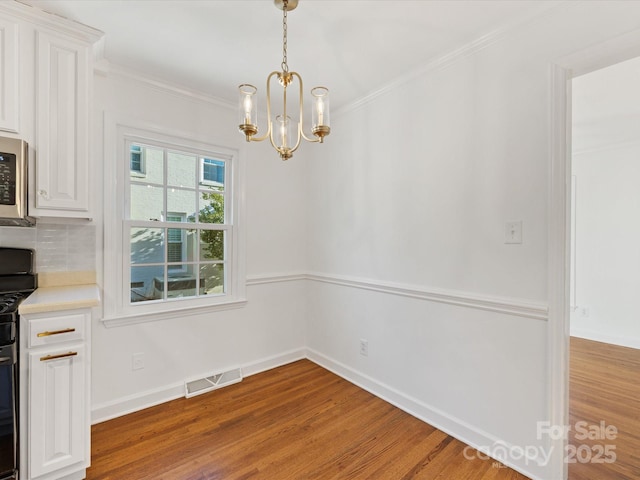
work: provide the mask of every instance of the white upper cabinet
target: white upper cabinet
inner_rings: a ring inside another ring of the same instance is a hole
[[[18,47],[18,26],[13,20],[0,16],[0,130],[7,132],[17,133],[19,129],[19,106],[18,102],[19,98],[18,90],[19,82]]]
[[[36,35],[37,66],[36,71],[36,137],[35,206],[37,211],[31,209],[30,213],[35,216],[49,216],[49,209],[62,216],[84,216],[90,212],[89,195],[89,117],[90,53],[88,45],[59,36],[52,32],[37,30]]]
[[[79,218],[93,218],[91,192],[95,191],[90,165],[91,103],[93,72],[93,47],[103,34],[98,30],[42,11],[18,2],[0,2],[0,117],[0,130],[29,142],[29,215],[36,217]]]

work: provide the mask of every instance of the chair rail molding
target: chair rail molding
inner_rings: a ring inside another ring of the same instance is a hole
[[[523,299],[503,297],[497,297],[488,295],[427,287],[375,280],[356,277],[315,272],[297,273],[288,273],[253,275],[247,277],[247,286],[251,286],[282,282],[299,281],[310,281],[330,284],[366,290],[382,293],[471,308],[527,318],[546,321],[548,317],[548,309],[547,304]]]

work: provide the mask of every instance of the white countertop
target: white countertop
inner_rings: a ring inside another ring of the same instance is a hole
[[[94,307],[100,305],[100,293],[97,284],[86,284],[84,285],[50,286],[37,288],[35,292],[30,295],[19,305],[19,314],[26,314],[41,313],[73,309]]]

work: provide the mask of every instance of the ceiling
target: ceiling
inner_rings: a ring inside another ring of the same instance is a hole
[[[331,90],[332,110],[351,103],[442,56],[502,28],[513,26],[557,5],[558,1],[522,0],[300,0],[298,7],[288,15],[288,61],[290,69],[303,77],[306,92],[314,85],[325,85]],[[109,62],[157,79],[235,103],[237,87],[240,83],[252,83],[263,91],[268,73],[280,69],[282,58],[282,12],[276,8],[271,0],[23,0],[23,2],[93,27],[105,32],[104,56]]]

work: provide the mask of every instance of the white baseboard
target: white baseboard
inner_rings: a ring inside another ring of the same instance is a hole
[[[185,393],[184,381],[168,385],[159,388],[120,398],[113,401],[93,406],[91,414],[93,424],[99,423],[179,398],[184,397]],[[241,366],[244,378],[249,376],[305,358],[306,354],[305,349],[296,349],[280,354],[269,357],[250,363]]]
[[[616,345],[629,348],[640,349],[640,338],[624,337],[588,330],[572,327],[570,329],[570,334],[571,336],[594,341]]]
[[[535,480],[547,480],[544,465],[532,458],[524,458],[519,462],[512,462],[505,458],[497,458],[491,453],[509,451],[515,447],[465,422],[419,400],[405,394],[368,376],[363,374],[312,349],[307,349],[307,358],[315,363],[400,409],[495,459],[528,477]]]

